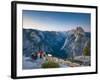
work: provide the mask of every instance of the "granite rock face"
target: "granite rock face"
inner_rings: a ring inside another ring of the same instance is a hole
[[[72,56],[74,52],[74,56],[81,56],[83,52],[83,48],[88,45],[89,42],[90,44],[90,32],[85,32],[81,27],[77,27],[76,29],[64,32],[52,31],[43,31],[32,29],[23,29],[23,55],[25,56],[29,56],[33,53],[35,53],[39,51],[40,50],[45,51],[47,53],[52,54],[52,55],[57,57],[60,58],[67,58]]]

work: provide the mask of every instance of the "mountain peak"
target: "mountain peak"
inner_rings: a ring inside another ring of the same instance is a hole
[[[84,32],[83,28],[79,26],[79,27],[76,28],[76,30],[80,32]]]
[[[83,35],[84,37],[85,33],[85,32],[83,28],[79,26],[79,28],[78,26],[75,30],[75,35]]]

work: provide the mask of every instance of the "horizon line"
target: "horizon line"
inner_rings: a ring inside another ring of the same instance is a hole
[[[44,30],[38,29],[28,28],[24,28],[23,26],[23,29],[30,29],[42,31],[51,31],[62,32],[66,32],[71,31],[76,29],[77,28],[73,29],[65,30],[66,31],[62,30]],[[84,29],[84,32],[92,32],[90,31],[85,31]]]

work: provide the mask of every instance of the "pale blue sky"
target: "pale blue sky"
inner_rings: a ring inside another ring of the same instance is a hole
[[[44,30],[49,31],[67,31],[73,29],[74,29],[78,26],[81,26],[86,32],[90,32],[90,28],[91,24],[90,26],[91,15],[88,13],[78,13],[62,12],[55,12],[41,11],[37,11],[23,10],[23,27],[25,28],[29,28],[42,30],[46,31]]]

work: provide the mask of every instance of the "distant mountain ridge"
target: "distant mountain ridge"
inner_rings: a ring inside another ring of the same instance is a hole
[[[84,31],[81,27],[77,27],[75,30],[65,31],[67,32],[63,31],[65,32],[53,31],[44,31],[32,29],[23,29],[23,55],[28,56],[29,56],[33,53],[38,52],[40,50],[42,50],[53,55],[54,56],[61,58],[66,58],[71,57],[73,52],[74,52],[76,56],[82,55],[82,52],[84,51],[82,51],[85,46],[87,46],[87,43],[90,43],[90,37],[91,39],[90,32],[84,32]]]

